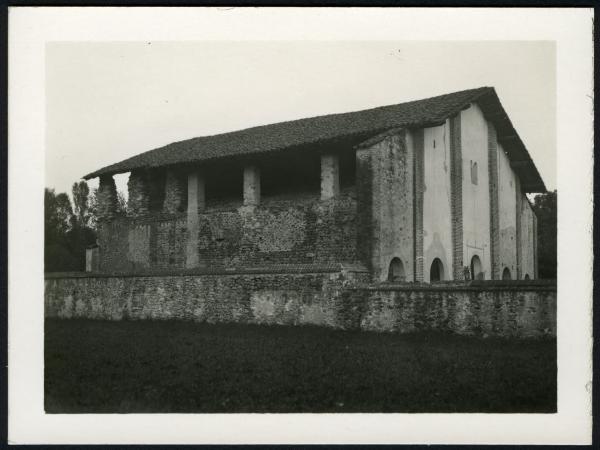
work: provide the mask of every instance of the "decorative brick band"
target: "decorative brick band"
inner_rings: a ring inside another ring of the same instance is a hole
[[[372,163],[370,149],[368,147],[356,149],[356,173],[357,178],[356,182],[357,186],[356,192],[357,198],[357,239],[356,243],[358,259],[365,264],[368,269],[372,271],[372,240],[373,218],[373,190]]]
[[[44,279],[87,278],[130,278],[159,277],[174,277],[204,275],[258,275],[281,274],[302,274],[325,273],[340,273],[367,274],[368,272],[364,266],[339,263],[333,263],[331,264],[292,264],[272,266],[254,267],[214,267],[172,270],[148,270],[137,272],[49,272],[44,274]]]
[[[501,279],[500,268],[500,261],[499,216],[498,169],[497,136],[495,127],[488,121],[488,162],[489,184],[490,210],[490,250],[492,279]]]
[[[463,178],[462,171],[461,127],[460,113],[450,119],[450,144],[451,162],[450,173],[451,181],[450,185],[451,189],[451,212],[452,242],[453,280],[461,280],[464,278],[463,267],[463,223],[462,200],[462,182]]]
[[[440,292],[449,292],[472,291],[480,293],[488,291],[517,291],[522,292],[535,291],[552,292],[556,293],[557,287],[556,280],[470,280],[472,281],[448,282],[442,282],[431,284],[425,283],[421,284],[415,283],[359,283],[345,287],[346,290],[353,291],[400,292],[419,292],[423,291]]]
[[[521,250],[522,246],[521,239],[522,208],[522,196],[520,179],[517,177],[515,177],[516,203],[516,235],[515,239],[516,243],[516,279],[520,280],[522,276],[522,259]]]
[[[415,281],[422,282],[424,277],[423,258],[423,214],[424,192],[424,130],[420,129],[415,131],[413,135],[414,145],[414,191],[414,231],[415,235],[414,240],[414,253],[415,257],[414,262]]]

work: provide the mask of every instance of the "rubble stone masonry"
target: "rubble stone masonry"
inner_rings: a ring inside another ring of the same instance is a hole
[[[359,263],[356,248],[357,235],[355,186],[351,186],[342,190],[338,197],[321,202],[318,192],[263,199],[261,205],[250,207],[235,207],[225,203],[212,205],[193,214],[179,213],[152,212],[142,217],[118,218],[100,225],[98,233],[101,272],[126,272],[135,273],[149,269],[160,270],[212,267],[258,267],[282,264],[298,264]],[[188,235],[193,232],[196,239],[189,239]]]
[[[483,336],[526,337],[556,336],[556,285],[538,282],[522,283],[483,282],[479,285],[400,285],[388,284],[364,285],[365,274],[334,270],[306,272],[297,270],[287,273],[208,273],[191,275],[123,276],[47,275],[45,282],[45,317],[106,319],[110,320],[173,319],[212,323],[231,322],[264,324],[317,325],[338,328],[400,333],[431,330]]]
[[[98,199],[98,209],[97,214],[100,222],[105,222],[113,220],[116,216],[117,200],[117,195],[116,186],[113,177],[109,175],[101,176],[99,182],[99,186],[97,195]]]

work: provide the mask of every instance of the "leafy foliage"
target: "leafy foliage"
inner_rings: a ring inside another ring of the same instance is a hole
[[[541,194],[535,197],[533,207],[535,214],[536,212],[538,230],[537,234],[538,248],[538,270],[540,278],[546,278],[555,279],[557,271],[557,190]]]
[[[89,187],[85,181],[81,181],[78,183],[74,183],[72,187],[73,204],[73,208],[75,215],[77,221],[79,225],[84,227],[88,225],[89,217],[88,203],[89,191]]]
[[[73,203],[66,193],[56,193],[54,189],[45,188],[45,272],[81,271],[85,270],[85,248],[96,243],[97,214],[97,189],[90,190],[85,180],[73,184],[72,189]],[[118,192],[118,213],[126,214],[126,202],[123,194]]]

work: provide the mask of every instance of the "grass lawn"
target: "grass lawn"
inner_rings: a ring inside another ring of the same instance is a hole
[[[295,327],[230,324],[203,324],[169,321],[116,322],[84,320],[47,320],[45,326],[45,410],[50,413],[181,412],[556,412],[556,340],[516,340],[466,337],[434,333],[405,335],[336,330],[314,327]]]

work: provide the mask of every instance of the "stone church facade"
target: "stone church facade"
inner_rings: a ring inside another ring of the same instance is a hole
[[[536,217],[525,194],[545,191],[544,182],[505,112],[493,88],[479,88],[397,105],[291,121],[179,142],[141,154],[86,175],[86,180],[99,177],[98,206],[98,247],[90,259],[90,273],[45,274],[45,308],[47,317],[84,317],[102,319],[176,319],[203,322],[232,322],[331,326],[336,328],[404,332],[431,329],[460,333],[511,336],[537,336],[556,333],[556,285],[537,279]],[[127,215],[118,214],[114,174],[129,172]]]

